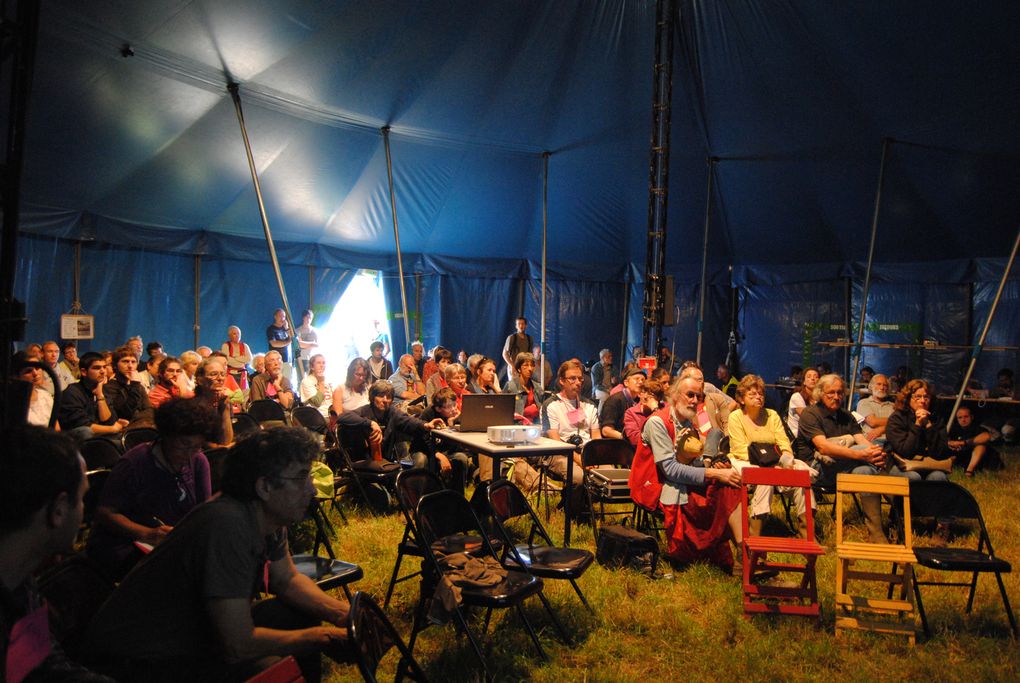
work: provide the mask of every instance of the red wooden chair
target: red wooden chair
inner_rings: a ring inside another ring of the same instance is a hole
[[[747,467],[742,470],[742,483],[746,493],[741,498],[743,538],[743,587],[745,616],[756,613],[787,614],[819,618],[819,611],[815,565],[817,557],[823,555],[826,550],[815,541],[813,516],[811,506],[811,484],[809,472],[774,468]],[[747,488],[754,485],[797,487],[804,491],[806,513],[807,539],[748,535],[748,501]],[[751,578],[760,572],[797,573],[801,575],[800,586],[784,586],[752,583]],[[769,554],[802,556],[803,562],[769,559]]]
[[[265,670],[246,681],[246,683],[305,683],[305,680],[295,659],[291,656],[287,656]]]

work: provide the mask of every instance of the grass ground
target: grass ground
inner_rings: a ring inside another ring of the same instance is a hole
[[[993,575],[981,576],[972,614],[965,614],[966,589],[930,587],[923,592],[933,638],[911,648],[903,637],[856,633],[834,636],[833,598],[835,579],[834,526],[826,505],[817,516],[828,552],[816,566],[822,614],[819,626],[804,618],[761,616],[743,618],[740,580],[703,565],[672,572],[672,578],[654,581],[628,570],[607,570],[595,563],[578,582],[596,612],[585,610],[567,583],[547,581],[545,592],[576,642],[573,649],[560,642],[537,600],[528,600],[527,615],[538,628],[551,662],[540,663],[523,628],[512,613],[495,614],[487,636],[489,664],[498,681],[619,681],[662,680],[678,676],[691,680],[813,680],[835,678],[845,681],[906,680],[955,681],[1020,681],[1020,646],[1012,639]],[[348,510],[349,525],[339,524],[334,546],[338,557],[362,565],[366,577],[354,587],[373,595],[381,605],[404,525],[398,514],[375,518],[361,510]],[[952,475],[974,493],[982,508],[997,555],[1020,564],[1020,539],[1017,510],[1020,493],[1020,449],[1009,453],[1007,471],[980,475],[964,482],[960,471]],[[419,637],[414,653],[432,681],[472,681],[480,677],[470,645],[451,626],[427,628]],[[417,579],[399,584],[387,612],[406,641],[418,592]],[[327,681],[356,681],[361,679],[354,668],[334,666],[327,671]],[[575,529],[572,545],[595,550],[590,527]],[[1020,571],[1004,577],[1010,598],[1020,607]],[[562,516],[555,512],[547,527],[557,542],[562,539]],[[390,654],[380,669],[380,680],[391,680],[395,657]],[[403,569],[418,568],[413,557]]]

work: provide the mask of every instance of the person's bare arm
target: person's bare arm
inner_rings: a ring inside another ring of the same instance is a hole
[[[349,607],[347,603],[340,601],[321,590],[313,580],[297,571],[289,554],[270,564],[269,581],[270,591],[299,612],[309,615],[336,625],[345,624]]]
[[[219,641],[225,659],[230,662],[246,661],[269,656],[283,656],[313,651],[346,641],[346,630],[331,625],[294,630],[285,630],[256,627],[252,620],[250,600],[244,598],[214,598],[206,601],[205,606]]]

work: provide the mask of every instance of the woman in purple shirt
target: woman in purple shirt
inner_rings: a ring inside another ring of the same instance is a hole
[[[157,545],[190,510],[211,496],[210,466],[201,449],[217,426],[217,416],[202,401],[175,399],[160,406],[154,415],[159,436],[154,442],[142,444],[130,450],[118,461],[102,489],[93,527],[86,546],[88,556],[115,581],[123,577],[143,555],[143,548]]]

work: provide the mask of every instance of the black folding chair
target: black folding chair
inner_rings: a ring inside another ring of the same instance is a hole
[[[81,447],[81,455],[85,461],[87,470],[108,469],[113,467],[122,455],[122,451],[117,443],[110,439],[103,437],[97,437],[85,440]]]
[[[427,494],[443,490],[444,486],[439,476],[426,469],[401,470],[396,479],[397,501],[405,519],[405,527],[403,535],[397,546],[397,555],[384,601],[384,607],[388,607],[395,585],[422,574],[420,570],[398,578],[399,570],[404,556],[423,557],[423,552],[419,545],[413,517],[419,500]]]
[[[581,452],[587,506],[592,517],[594,529],[598,530],[598,523],[604,523],[606,516],[628,516],[636,523],[637,506],[630,497],[629,480],[630,468],[634,455],[634,451],[629,441],[622,439],[594,439],[585,444]],[[623,511],[611,511],[606,513],[605,504],[616,505],[627,505],[630,509]],[[593,469],[613,465],[613,469]],[[594,509],[597,502],[599,506],[598,514]]]
[[[396,647],[400,655],[395,681],[401,681],[405,676],[418,683],[427,683],[427,677],[394,627],[381,608],[366,593],[358,592],[351,598],[347,623],[348,633],[360,673],[366,683],[377,683],[376,672],[380,662],[391,647]]]
[[[233,428],[235,440],[239,440],[248,435],[261,430],[259,423],[249,414],[242,412],[234,415],[232,419]]]
[[[139,427],[126,430],[122,433],[122,440],[123,448],[125,452],[140,444],[153,442],[158,438],[159,434],[155,429],[146,427]]]
[[[114,585],[84,554],[73,554],[56,566],[45,571],[38,579],[39,592],[47,600],[51,630],[66,651],[73,657],[82,655],[81,646],[87,634],[89,625],[103,603],[114,590]]]
[[[231,449],[227,447],[218,447],[216,448],[208,448],[204,452],[210,468],[211,489],[213,493],[219,492],[226,459]]]
[[[395,480],[401,469],[400,465],[385,460],[377,461],[371,459],[353,460],[343,440],[343,429],[338,425],[335,432],[336,447],[326,452],[325,456],[327,464],[333,469],[338,486],[353,484],[361,502],[368,507],[373,515],[384,514],[383,506],[373,505],[369,497],[369,485],[378,485],[389,501],[391,496],[395,496]]]
[[[555,546],[524,494],[512,483],[503,478],[492,482],[488,487],[488,501],[499,532],[504,542],[504,550],[500,559],[503,566],[509,570],[523,570],[542,579],[568,580],[581,601],[590,611],[594,612],[576,582],[594,560],[594,555],[589,550]],[[523,517],[531,521],[526,544],[516,544],[508,526],[509,521]],[[536,545],[536,538],[542,542]]]
[[[926,636],[931,636],[921,597],[920,585],[965,586],[969,588],[966,612],[971,613],[979,573],[994,573],[1014,640],[1018,634],[1016,622],[1001,575],[1012,571],[1009,562],[995,556],[987,529],[977,501],[969,491],[960,485],[950,482],[910,481],[910,501],[912,518],[923,517],[969,521],[977,526],[978,540],[976,549],[957,547],[919,547],[915,542],[913,549],[918,565],[931,569],[946,571],[968,572],[972,574],[970,582],[946,582],[914,579],[914,588],[918,609]]]
[[[247,414],[255,420],[260,425],[272,422],[276,422],[287,423],[287,418],[285,410],[278,402],[268,399],[261,399],[252,402],[248,407]]]
[[[89,487],[83,498],[83,516],[78,536],[80,541],[84,538],[84,534],[91,528],[95,515],[104,485],[111,472],[110,469],[102,468],[104,469],[91,470],[86,473]]]
[[[470,552],[475,556],[493,558],[498,562],[498,556],[467,500],[453,491],[445,490],[428,494],[419,501],[416,514],[419,540],[423,546],[445,555]],[[523,571],[507,571],[505,579],[490,587],[461,586],[461,601],[453,610],[453,618],[467,637],[488,681],[492,679],[480,643],[469,626],[464,609],[471,607],[481,607],[487,609],[482,634],[487,632],[492,610],[515,608],[542,660],[549,660],[521,606],[524,600],[533,595],[538,595],[564,642],[570,642],[565,630],[556,617],[542,591],[542,580]],[[445,571],[435,552],[425,552],[424,573],[421,596],[415,614],[409,648],[412,652],[417,635],[428,623],[426,617],[428,606],[434,599],[432,592]]]
[[[297,407],[293,410],[291,415],[293,422],[318,435],[325,436],[328,426],[325,418],[317,408],[307,405]]]

